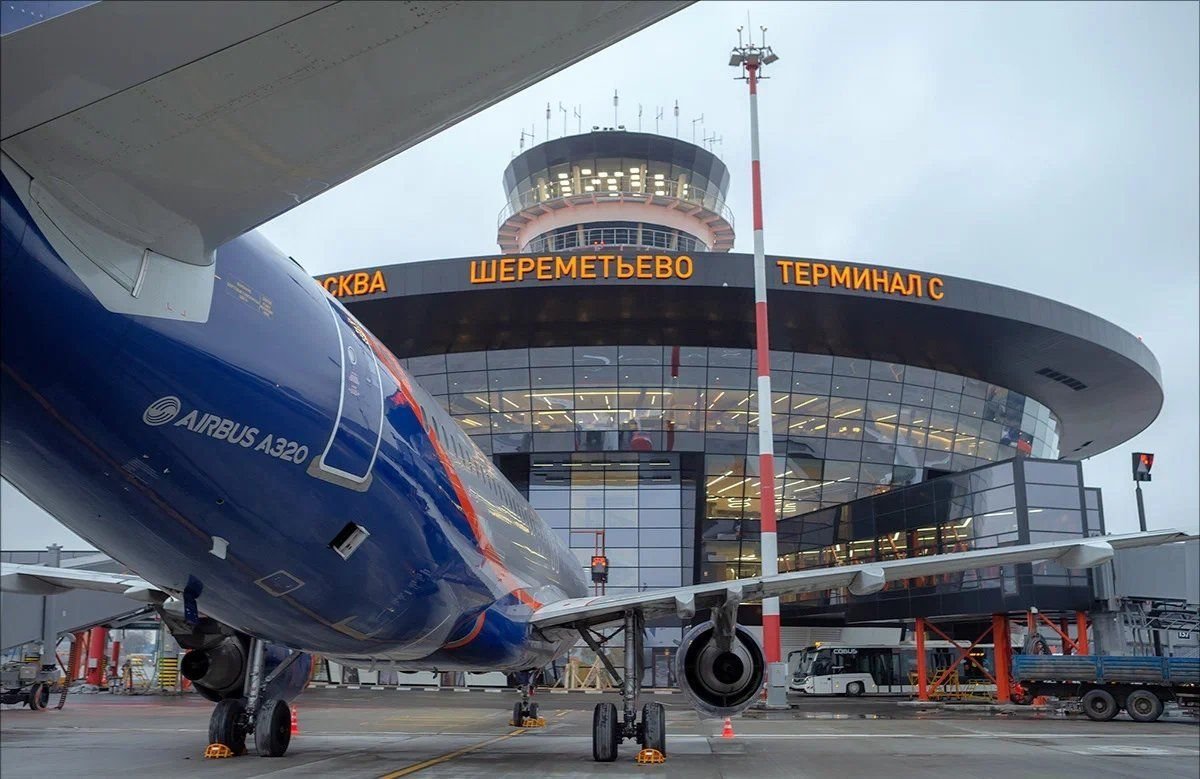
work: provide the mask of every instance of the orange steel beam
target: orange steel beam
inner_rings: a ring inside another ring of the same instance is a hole
[[[1076,645],[1078,654],[1084,655],[1088,655],[1090,651],[1087,633],[1088,627],[1088,620],[1086,612],[1078,611],[1076,614],[1077,638]]]
[[[1067,633],[1062,630],[1043,614],[1039,613],[1036,615],[1043,623],[1049,627],[1062,639],[1064,654],[1067,654],[1067,650],[1068,646],[1079,655],[1077,642],[1072,640]]]
[[[994,649],[995,682],[997,689],[997,702],[1002,703],[1010,703],[1010,693],[1011,643],[1008,617],[1004,614],[993,614],[992,633]]]
[[[954,662],[942,672],[931,688],[936,689],[944,683],[962,660],[966,659],[980,669],[991,682],[997,683],[995,677],[980,663],[969,655],[970,651],[992,633],[992,626],[987,627],[968,647],[964,647],[948,636],[934,625],[928,625],[932,630],[954,646],[959,652]]]
[[[918,700],[929,701],[928,673],[925,649],[925,630],[926,624],[924,618],[916,618],[916,647],[918,678]]]

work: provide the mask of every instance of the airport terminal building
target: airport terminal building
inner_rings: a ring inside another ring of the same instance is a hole
[[[759,492],[754,375],[753,257],[732,252],[735,222],[725,203],[730,172],[713,153],[687,142],[649,134],[601,129],[545,142],[515,157],[504,171],[504,204],[497,221],[500,253],[357,269],[319,280],[383,341],[588,564],[600,530],[610,563],[609,594],[759,574]],[[1140,340],[1105,320],[1047,298],[961,278],[869,262],[813,259],[786,252],[804,240],[774,227],[767,262],[781,570],[1103,533],[1100,491],[1084,488],[1078,460],[1117,446],[1150,425],[1163,400],[1159,364]],[[783,602],[782,619],[786,625],[884,623],[924,616],[991,613],[1029,608],[1087,610],[1093,601],[1087,575],[1046,567],[1017,566],[958,580],[912,581],[863,599],[838,594]]]

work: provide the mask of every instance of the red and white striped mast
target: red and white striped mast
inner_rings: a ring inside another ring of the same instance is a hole
[[[763,38],[761,45],[754,45],[752,33],[748,43],[742,42],[742,28],[738,27],[740,45],[732,50],[729,64],[742,70],[741,79],[748,82],[749,92],[751,147],[757,383],[761,531],[760,550],[763,577],[778,574],[778,559],[772,405],[769,348],[767,294],[767,272],[764,246],[757,88],[764,67],[778,60],[778,56],[765,43],[765,27],[760,28]],[[781,672],[776,664],[781,664],[780,608],[777,596],[762,600],[763,641],[765,658],[768,665],[768,706],[786,706],[786,671]]]

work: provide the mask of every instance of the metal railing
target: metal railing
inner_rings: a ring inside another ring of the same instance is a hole
[[[679,231],[632,227],[598,227],[564,228],[537,236],[521,251],[533,252],[558,251],[581,246],[640,246],[692,252],[709,250],[707,246],[695,236]]]
[[[677,181],[649,181],[636,186],[626,177],[620,180],[616,190],[609,190],[607,185],[596,187],[596,191],[575,192],[569,195],[551,194],[549,186],[545,197],[540,189],[527,190],[509,199],[498,215],[497,226],[501,225],[512,216],[533,206],[554,201],[575,201],[596,199],[633,197],[668,198],[698,205],[718,215],[733,228],[734,219],[731,211],[721,198],[705,190],[699,190]]]

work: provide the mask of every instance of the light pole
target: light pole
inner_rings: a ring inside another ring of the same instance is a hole
[[[772,402],[770,372],[765,251],[764,247],[757,100],[757,85],[764,67],[778,60],[778,56],[765,43],[765,28],[760,28],[763,34],[762,45],[756,45],[751,34],[749,43],[743,43],[739,26],[739,45],[732,50],[728,65],[742,69],[738,78],[748,82],[749,90],[753,222],[758,426],[760,485],[760,550],[763,577],[778,574],[777,530],[774,476]],[[768,668],[768,707],[786,707],[786,667],[781,661],[779,600],[776,596],[762,600],[762,618],[764,653]]]

